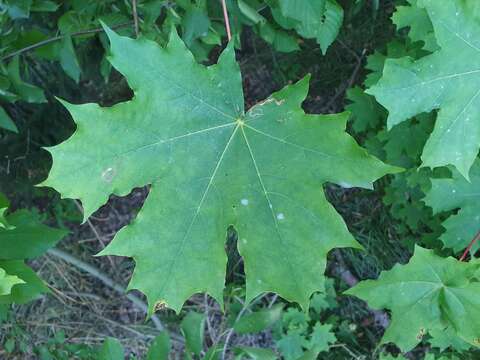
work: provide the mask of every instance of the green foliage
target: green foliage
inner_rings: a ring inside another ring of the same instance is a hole
[[[304,359],[316,359],[318,354],[329,350],[331,345],[337,342],[337,338],[334,332],[334,326],[337,333],[341,326],[338,322],[335,316],[327,315],[338,306],[336,300],[336,294],[331,281],[327,281],[326,286],[326,293],[318,293],[313,296],[310,311],[306,313],[291,307],[287,309],[283,312],[281,321],[277,323],[274,329],[274,334],[278,350],[285,359],[299,360]]]
[[[436,40],[432,23],[427,12],[423,7],[419,7],[417,3],[419,0],[408,0],[409,6],[397,6],[396,11],[392,16],[392,20],[399,30],[408,27],[409,29],[408,35],[411,41],[415,42],[419,41],[423,42],[423,48],[428,51],[432,52],[437,51],[439,47]]]
[[[272,8],[273,16],[282,27],[295,29],[300,35],[306,38],[315,38],[320,45],[323,53],[325,54],[328,48],[337,37],[343,21],[343,10],[335,0],[278,0],[280,10],[280,14],[277,9]]]
[[[308,92],[308,78],[286,87],[244,113],[241,77],[230,46],[222,55],[218,64],[207,68],[197,64],[174,32],[166,50],[152,42],[121,37],[107,29],[111,42],[111,63],[126,76],[135,93],[134,100],[104,109],[95,104],[75,105],[64,103],[78,125],[76,134],[62,144],[48,149],[53,156],[53,166],[48,179],[41,185],[54,187],[65,197],[81,199],[87,217],[108,199],[111,193],[126,194],[135,186],[153,184],[149,196],[135,223],[125,228],[102,253],[135,257],[137,267],[129,288],[138,288],[147,295],[152,311],[156,306],[165,305],[179,311],[185,300],[195,293],[205,291],[222,304],[226,259],[223,242],[227,228],[232,224],[239,233],[239,252],[244,258],[247,275],[247,302],[266,291],[274,291],[306,308],[311,294],[322,289],[326,255],[334,247],[358,247],[342,221],[317,188],[328,180],[349,187],[372,187],[371,183],[385,174],[400,170],[386,165],[365,153],[344,131],[347,115],[305,115],[300,106]],[[100,149],[93,145],[103,141],[112,132],[125,134],[122,141],[110,142]],[[312,248],[318,249],[313,257],[304,256]],[[327,135],[322,143],[316,140],[321,134]],[[171,66],[182,70],[171,74]],[[196,149],[194,157],[189,149]]]
[[[38,215],[34,212],[24,210],[20,210],[13,213],[6,215],[1,223],[0,230],[0,244],[2,251],[0,254],[0,274],[4,275],[1,285],[6,287],[0,293],[0,305],[6,305],[14,303],[19,304],[24,304],[36,298],[42,293],[48,292],[48,289],[38,277],[35,272],[28,267],[24,261],[30,259],[43,255],[48,249],[52,247],[62,238],[66,235],[66,231],[49,227],[42,224]],[[8,206],[7,202],[0,198],[0,206]]]
[[[269,309],[261,310],[244,316],[240,319],[234,324],[234,329],[237,333],[241,334],[254,333],[260,332],[271,326],[281,319],[283,311],[283,305],[279,304]]]
[[[41,294],[50,292],[49,290],[43,282],[31,268],[26,265],[23,261],[15,260],[0,260],[0,267],[4,269],[9,274],[12,276],[16,276],[24,281],[12,287],[11,294],[0,296],[0,305],[19,304],[25,304],[39,297]]]
[[[120,342],[116,339],[112,338],[106,338],[104,342],[99,351],[97,358],[99,360],[110,360],[123,359],[125,356],[123,347]]]
[[[185,338],[186,342],[186,350],[197,355],[201,354],[203,347],[204,332],[205,320],[205,316],[202,314],[193,312],[189,312],[182,321],[181,326],[182,332]]]
[[[416,246],[414,255],[407,265],[397,265],[391,270],[382,273],[378,280],[367,280],[361,282],[345,294],[354,295],[368,302],[371,307],[379,309],[388,308],[393,312],[391,322],[382,339],[382,343],[393,342],[404,351],[410,350],[421,341],[427,333],[434,338],[437,332],[447,332],[450,345],[454,345],[455,339],[458,338],[471,345],[478,346],[479,322],[473,320],[480,316],[476,294],[480,289],[480,285],[478,277],[480,264],[477,260],[470,263],[462,263],[453,258],[445,258],[435,255],[433,251]]]
[[[241,357],[238,358],[242,359],[244,355],[245,356],[252,360],[273,360],[277,359],[277,355],[272,351],[273,350],[267,349],[252,348],[250,347],[243,346],[236,349],[236,354]]]
[[[13,121],[10,117],[5,111],[4,109],[0,107],[0,128],[2,128],[13,132],[18,133],[18,129]]]
[[[208,292],[223,306],[225,295],[229,321],[221,321],[221,335],[205,334],[206,315],[191,310],[168,324],[184,335],[161,333],[145,352],[148,360],[169,358],[181,346],[185,358],[222,359],[224,351],[238,359],[376,358],[384,350],[399,353],[391,346],[358,356],[348,348],[373,350],[381,332],[370,320],[380,314],[368,312],[357,300],[337,298],[333,284],[322,275],[338,273],[335,255],[349,253],[362,265],[347,271],[352,278],[374,277],[382,269],[371,265],[378,247],[394,245],[416,251],[408,264],[383,272],[377,280],[362,281],[350,291],[374,308],[391,310],[391,321],[380,344],[395,343],[404,353],[421,344],[410,354],[380,355],[380,359],[477,359],[479,342],[478,311],[478,241],[473,243],[468,264],[443,256],[462,253],[479,231],[476,198],[479,169],[477,58],[480,8],[476,0],[399,0],[391,19],[397,30],[393,37],[386,20],[392,4],[365,0],[331,0],[226,0],[233,38],[220,55],[226,35],[222,10],[218,0],[138,1],[0,0],[0,127],[2,184],[19,194],[16,205],[34,201],[50,207],[48,220],[62,225],[77,221],[68,207],[47,189],[31,190],[31,184],[45,174],[50,163],[43,155],[31,157],[30,151],[62,142],[72,132],[61,113],[58,123],[44,120],[56,111],[53,94],[80,103],[97,100],[103,107],[90,103],[76,106],[62,100],[78,127],[69,140],[50,148],[54,163],[46,184],[60,190],[62,197],[82,199],[85,220],[112,195],[126,196],[134,187],[149,185],[150,193],[142,210],[131,224],[122,229],[104,253],[133,257],[136,267],[129,289],[138,288],[147,295],[150,312],[169,306],[178,312],[193,293]],[[7,202],[0,195],[0,321],[10,321],[9,309],[33,300],[49,290],[25,261],[44,255],[66,232],[43,225],[38,213],[22,210],[11,213]],[[108,337],[101,346],[69,344],[63,332],[56,331],[45,344],[29,344],[19,326],[9,324],[9,334],[0,336],[0,356],[33,356],[43,359],[108,359],[135,358],[119,341]],[[256,72],[263,66],[269,70],[261,94],[288,85],[246,111],[243,105],[257,103],[258,95],[243,92],[259,86],[246,63],[251,55]],[[301,108],[338,112],[344,89],[352,115],[349,129],[372,157],[345,132],[348,114],[308,115]],[[322,186],[328,182],[342,186],[372,188],[372,182],[387,173],[395,173],[376,184],[377,195],[327,186],[329,198],[345,219],[354,236],[326,198]],[[375,224],[386,229],[369,229],[357,202],[368,201],[371,208],[384,209],[378,198],[389,208]],[[271,339],[272,350],[234,344],[234,340],[255,336]],[[269,303],[257,295],[271,291],[302,306]],[[327,256],[332,248],[358,247],[357,237],[371,254],[336,250],[327,267]],[[124,75],[135,96],[114,93],[126,90],[114,68]],[[18,177],[23,187],[10,181],[20,162],[29,164]],[[353,73],[348,81],[332,70],[352,65]],[[353,58],[352,64],[331,65],[346,51]],[[315,74],[310,98],[308,77],[293,83],[309,71]],[[393,264],[396,259],[378,259],[375,264]],[[227,259],[228,266],[228,295],[224,293]],[[363,53],[369,53],[365,70],[361,68]],[[386,234],[379,245],[372,233]],[[327,78],[338,78],[333,90],[324,85],[335,82]],[[103,30],[101,22],[121,34]],[[336,94],[324,105],[329,91]],[[214,326],[220,316],[214,311]]]
[[[371,71],[364,84],[372,88],[368,92],[373,94],[389,111],[390,130],[384,130],[383,125],[386,114],[360,89],[352,90],[348,97],[354,103],[348,107],[353,113],[353,130],[364,135],[366,148],[388,163],[410,169],[406,173],[396,174],[385,188],[384,202],[391,207],[392,215],[400,221],[397,230],[408,244],[421,243],[437,247],[436,239],[440,238],[446,248],[452,248],[456,252],[465,249],[477,232],[474,210],[467,212],[473,206],[463,194],[473,194],[474,186],[454,170],[452,179],[443,179],[451,174],[447,168],[438,168],[433,171],[418,168],[421,164],[427,165],[425,154],[432,141],[443,147],[441,151],[452,153],[457,150],[453,141],[433,140],[443,115],[449,112],[442,107],[437,119],[435,113],[416,115],[422,112],[429,112],[433,107],[416,110],[417,103],[435,95],[439,101],[449,95],[438,96],[425,89],[410,86],[424,81],[439,91],[443,83],[437,78],[444,69],[434,69],[437,64],[447,65],[453,55],[447,53],[462,42],[452,36],[446,40],[453,28],[452,23],[463,24],[462,16],[477,16],[474,11],[460,11],[462,7],[475,6],[463,3],[446,22],[447,8],[454,5],[441,2],[411,0],[409,6],[399,6],[392,19],[399,29],[409,26],[408,39],[395,40],[388,45],[387,56],[377,53],[369,57],[367,67]],[[469,307],[472,295],[452,295],[457,290],[435,290],[429,293],[426,282],[423,291],[416,282],[422,275],[422,266],[443,275],[436,279],[449,286],[462,288],[476,285],[476,279],[470,280],[468,271],[461,273],[462,265],[451,259],[444,259],[417,247],[411,262],[407,265],[382,274],[379,280],[362,283],[350,291],[376,308],[387,308],[392,310],[392,322],[383,339],[382,343],[393,342],[404,351],[409,350],[422,340],[427,341],[442,351],[449,348],[465,351],[472,345],[479,346],[473,334],[478,330],[462,329],[458,317],[475,317],[474,306]],[[459,208],[459,213],[450,216],[443,224],[447,231],[442,236],[441,218]],[[446,46],[439,50],[433,29],[441,35]],[[417,42],[428,52],[436,52],[432,55],[417,49]],[[467,113],[459,109],[457,120],[462,121],[461,117]],[[463,103],[458,100],[449,100],[450,106]],[[392,118],[400,116],[403,122],[392,122]],[[473,182],[476,169],[475,164],[471,170]],[[465,140],[463,135],[457,132],[460,140],[463,144]],[[424,202],[433,207],[435,217]],[[445,165],[452,162],[443,162],[431,166]],[[452,81],[448,81],[448,86],[454,86]],[[474,245],[473,252],[478,249],[478,245]],[[455,57],[461,52],[457,48]],[[427,292],[428,296],[418,299]],[[458,279],[457,283],[449,278]],[[457,297],[452,301],[450,296]]]
[[[478,186],[480,179],[480,162],[477,160],[472,167],[470,174],[470,181],[468,181],[462,176],[458,172],[454,171],[452,179],[436,179],[432,180],[432,187],[425,199],[426,204],[432,207],[434,213],[437,213],[451,210],[460,209],[456,214],[452,215],[442,224],[447,231],[440,238],[446,248],[450,248],[457,252],[467,247],[471,240],[475,237],[479,230],[478,226],[480,218],[479,207],[477,202]],[[473,246],[473,254],[478,248],[478,242]]]
[[[38,214],[25,210],[19,210],[7,216],[7,220],[11,227],[6,229],[0,227],[0,245],[2,249],[0,256],[0,260],[16,260],[31,259],[42,255],[50,248],[54,246],[59,240],[65,236],[67,232],[65,230],[53,228],[42,224]]]
[[[279,351],[286,360],[297,360],[311,358],[315,359],[319,352],[328,351],[331,344],[335,343],[337,340],[332,331],[332,325],[326,324],[323,325],[319,322],[314,323],[312,328],[309,327],[309,318],[304,314],[292,308],[285,314],[283,320],[283,328],[285,332],[281,336],[276,343]]]
[[[10,295],[12,287],[18,284],[20,284],[24,283],[24,281],[16,276],[8,275],[4,269],[0,268],[0,296]]]
[[[433,24],[435,34],[441,49],[432,54],[415,61],[410,58],[391,59],[387,60],[382,78],[379,83],[367,91],[389,110],[388,127],[390,128],[420,113],[440,109],[435,127],[426,144],[422,156],[423,166],[434,167],[452,164],[468,179],[469,170],[477,155],[480,147],[479,131],[477,130],[478,108],[478,90],[476,77],[477,69],[475,61],[478,57],[478,48],[472,45],[475,41],[475,34],[480,30],[475,16],[478,9],[478,2],[456,0],[447,2],[441,2],[433,0],[418,1],[418,5],[426,9]]]
[[[171,345],[169,335],[165,332],[163,332],[155,338],[151,344],[147,354],[146,360],[159,360],[168,359],[168,354],[170,353]]]

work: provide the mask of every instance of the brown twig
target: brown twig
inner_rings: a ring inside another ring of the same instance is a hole
[[[225,24],[228,40],[229,42],[231,39],[231,32],[229,18],[226,2],[225,0],[220,0],[222,1],[222,5],[224,18]]]
[[[135,34],[138,39],[139,33],[139,25],[137,9],[137,4],[136,0],[132,0],[132,11],[133,15],[134,23]]]
[[[1,58],[0,57],[0,61],[5,61],[10,59],[16,56],[36,49],[47,45],[54,42],[61,40],[67,36],[74,37],[91,34],[99,33],[105,30],[102,28],[97,28],[95,29],[86,30],[70,33],[72,34],[62,35],[56,36],[36,43],[23,48],[13,52]],[[133,25],[131,21],[127,23],[122,23],[111,27],[113,30]]]
[[[460,261],[464,261],[468,254],[471,250],[474,244],[479,240],[480,240],[480,231],[479,231],[472,240],[468,246],[459,260]]]

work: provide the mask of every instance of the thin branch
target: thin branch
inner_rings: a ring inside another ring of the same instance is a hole
[[[132,0],[132,11],[133,15],[134,23],[135,34],[138,39],[139,33],[139,25],[137,9],[137,2],[136,0]]]
[[[220,0],[222,1],[222,5],[224,18],[228,41],[230,41],[232,36],[231,37],[231,32],[229,18],[227,6],[225,0]]]
[[[474,244],[479,240],[480,240],[480,231],[479,231],[472,240],[468,246],[459,260],[462,261],[464,261],[466,258],[468,254],[471,250]]]
[[[66,35],[61,35],[57,36],[41,41],[18,50],[11,53],[1,58],[0,57],[0,61],[5,61],[10,59],[16,56],[36,49],[45,46],[49,44],[63,39],[68,36],[74,37],[91,34],[100,33],[105,30],[102,28],[97,28],[95,29],[85,30],[76,32]],[[113,30],[130,26],[132,25],[132,22],[124,23],[111,27]]]

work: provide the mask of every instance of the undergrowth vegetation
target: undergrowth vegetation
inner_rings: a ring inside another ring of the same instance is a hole
[[[311,359],[478,359],[480,355],[480,288],[478,188],[480,181],[479,85],[480,5],[476,0],[21,0],[0,0],[0,359],[258,359],[306,360]]]

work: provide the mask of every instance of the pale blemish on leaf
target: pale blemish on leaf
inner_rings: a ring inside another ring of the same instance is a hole
[[[112,182],[116,174],[116,172],[114,168],[110,167],[103,171],[101,177],[105,182],[110,183]]]

